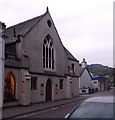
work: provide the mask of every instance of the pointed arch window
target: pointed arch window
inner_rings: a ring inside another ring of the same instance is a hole
[[[4,82],[4,101],[11,101],[15,99],[15,80],[13,75],[11,74],[13,73],[9,73],[6,78]]]
[[[47,35],[44,40],[43,45],[43,67],[47,69],[52,69],[53,71],[54,67],[54,48],[51,36],[49,35]]]

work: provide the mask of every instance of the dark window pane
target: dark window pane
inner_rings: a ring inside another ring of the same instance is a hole
[[[46,58],[48,58],[48,47],[46,47]]]
[[[54,61],[52,61],[52,69],[54,69]]]
[[[45,46],[43,44],[43,57],[45,57]]]
[[[49,59],[51,59],[51,48],[49,48]]]
[[[34,79],[34,89],[37,89],[37,79]]]
[[[60,89],[63,89],[63,79],[60,79]]]
[[[48,19],[47,23],[50,28],[51,26],[51,21],[49,20]]]
[[[52,47],[52,42],[50,40],[50,47]]]
[[[48,43],[50,39],[50,36],[48,34],[47,37],[46,36]]]
[[[52,60],[54,60],[54,50],[52,48]]]
[[[70,66],[68,66],[68,75],[70,72]]]
[[[75,70],[74,72],[75,69],[75,65],[73,64],[72,64],[72,71],[74,74]]]
[[[44,40],[44,44],[47,44],[47,42],[45,38]]]
[[[45,58],[43,58],[43,66],[45,69],[46,64],[45,66]]]
[[[31,77],[31,90],[33,90],[33,81]]]
[[[37,88],[37,77],[32,77],[31,80],[31,90],[36,90]]]
[[[46,59],[46,68],[48,68],[48,59]]]
[[[51,60],[49,60],[49,67],[51,70]]]

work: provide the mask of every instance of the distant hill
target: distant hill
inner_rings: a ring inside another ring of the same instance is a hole
[[[89,70],[93,75],[106,76],[107,75],[112,76],[113,70],[113,68],[106,66],[104,66],[100,64],[92,64],[87,66]]]
[[[109,78],[108,78],[115,86],[115,68],[107,67],[109,66],[104,66],[100,64],[92,64],[87,66],[89,70],[93,75],[100,76],[104,76],[109,75]]]

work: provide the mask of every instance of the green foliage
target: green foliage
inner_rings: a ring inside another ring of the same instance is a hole
[[[115,86],[115,67],[113,70],[113,82]]]
[[[103,77],[108,76],[109,76],[108,79],[110,81],[114,83],[115,85],[115,68],[110,68],[112,67],[105,66],[98,64],[90,64],[92,65],[88,65],[88,68],[91,73],[96,76],[105,76]]]

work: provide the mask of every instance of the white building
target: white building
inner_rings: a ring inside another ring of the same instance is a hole
[[[95,91],[100,91],[107,90],[109,86],[109,83],[105,77],[97,76],[93,76],[92,79],[92,87],[93,87]]]
[[[81,67],[79,69],[79,74],[80,72],[79,79],[79,93],[81,94],[85,93],[89,93],[89,88],[92,88],[92,83],[91,79],[92,77],[87,67],[87,61],[86,63],[85,59],[83,59]]]

